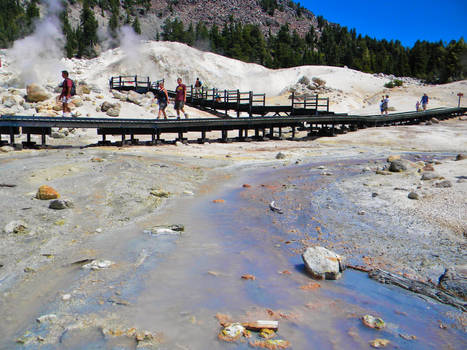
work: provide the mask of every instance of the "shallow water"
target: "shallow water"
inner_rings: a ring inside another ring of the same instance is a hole
[[[247,341],[231,344],[218,341],[219,324],[215,317],[216,313],[230,314],[234,320],[252,320],[269,318],[271,313],[279,318],[279,338],[290,341],[293,349],[368,349],[370,339],[389,338],[392,347],[410,349],[464,349],[467,345],[465,333],[457,328],[455,317],[461,315],[454,308],[423,299],[416,295],[395,287],[380,284],[370,279],[363,273],[347,270],[339,281],[319,281],[320,287],[311,291],[299,288],[313,281],[306,275],[299,253],[303,234],[316,235],[310,228],[320,224],[323,244],[334,242],[333,227],[326,226],[319,209],[324,203],[312,203],[313,192],[327,188],[331,197],[334,178],[321,176],[312,170],[316,164],[271,171],[251,172],[222,184],[212,184],[201,197],[182,199],[159,214],[150,216],[134,224],[94,238],[92,246],[97,256],[115,261],[118,266],[110,270],[89,272],[78,269],[56,268],[56,283],[38,296],[34,308],[34,317],[54,311],[60,319],[63,315],[92,319],[104,319],[114,327],[146,329],[164,338],[160,349],[248,349]],[[94,321],[88,326],[61,332],[58,344],[43,344],[40,349],[135,349],[136,341],[125,337],[105,338]],[[164,224],[185,223],[185,232],[180,236],[151,236],[143,233],[144,228]],[[366,314],[383,317],[388,327],[380,331],[366,328],[358,318]],[[18,337],[27,329],[45,338],[50,330],[48,326],[27,323],[19,326]],[[73,293],[73,303],[63,303],[56,295],[56,290]],[[284,215],[271,212],[267,206],[272,199],[284,209]],[[116,296],[129,304],[124,306],[107,301]],[[253,274],[257,280],[241,280],[242,274]],[[345,162],[341,166],[346,177],[352,175]],[[399,333],[416,336],[417,340],[404,340]],[[5,342],[5,349],[14,347],[13,342]],[[250,188],[241,188],[247,177]],[[223,199],[225,203],[212,203],[213,199]],[[440,329],[440,323],[447,324],[448,329]],[[25,347],[33,350],[38,344]],[[286,270],[292,274],[278,273]]]

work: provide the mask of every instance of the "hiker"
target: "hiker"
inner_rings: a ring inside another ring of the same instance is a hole
[[[383,101],[383,106],[385,115],[389,114],[388,113],[389,96],[390,95],[386,95]]]
[[[185,118],[188,119],[188,115],[184,110],[184,105],[186,101],[186,85],[182,84],[182,79],[178,77],[177,82],[178,85],[175,90],[176,94],[174,107],[177,113],[177,119],[180,119],[180,112],[181,110],[184,114]]]
[[[380,103],[380,110],[382,116],[384,113],[384,96],[382,96]]]
[[[420,108],[420,101],[417,100],[416,105],[416,111],[419,112]]]
[[[169,100],[167,91],[164,86],[164,82],[159,82],[158,88],[157,91],[157,98],[159,106],[159,110],[157,119],[161,119],[161,114],[165,115],[164,116],[164,119],[167,119],[166,111],[165,110],[167,106]]]
[[[421,102],[422,107],[423,111],[426,111],[427,105],[429,101],[429,98],[425,92],[424,95],[422,97],[420,102]]]
[[[194,86],[195,88],[195,97],[198,97],[199,96],[201,91],[202,83],[199,79],[200,78],[196,78],[196,81]]]
[[[58,99],[62,102],[63,110],[62,116],[65,117],[70,117],[71,115],[71,110],[69,106],[69,103],[71,103],[72,91],[73,83],[71,79],[70,80],[68,71],[64,70],[63,72],[62,70],[62,76],[64,80],[60,86],[62,87],[62,91]]]

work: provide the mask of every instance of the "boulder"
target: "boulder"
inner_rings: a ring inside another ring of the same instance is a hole
[[[40,186],[36,195],[36,198],[42,200],[58,199],[60,196],[58,192],[54,189],[52,187],[45,185],[41,185],[43,186]]]
[[[409,193],[408,196],[409,199],[417,200],[419,199],[419,195],[415,192],[413,192],[413,191]]]
[[[425,180],[423,181],[430,180],[439,179],[442,177],[438,174],[430,171],[431,172],[426,172],[422,173],[421,180]]]
[[[22,105],[24,104],[24,100],[19,96],[15,95],[6,95],[2,97],[2,102],[3,106],[7,108],[11,108],[15,106]]]
[[[81,97],[77,96],[74,96],[72,100],[72,103],[77,107],[81,107],[83,105],[83,101],[82,101]]]
[[[122,93],[117,91],[114,91],[112,92],[114,97],[119,100],[123,102],[127,101],[127,94]]]
[[[107,110],[106,114],[111,117],[119,117],[120,112],[120,108],[116,107],[114,107]]]
[[[117,105],[112,103],[111,103],[107,101],[105,101],[101,104],[100,109],[102,112],[106,112],[110,109],[115,107]]]
[[[443,180],[445,181],[438,182],[434,184],[434,187],[439,188],[448,188],[452,187],[452,185],[451,181],[447,180]]]
[[[25,99],[29,102],[39,102],[44,101],[50,98],[50,96],[43,88],[38,85],[33,83],[33,84],[28,85],[26,88],[27,94],[27,98]]]
[[[305,267],[312,277],[316,279],[322,279],[335,280],[341,277],[342,272],[345,268],[344,258],[337,254],[323,247],[318,246],[314,247],[308,247],[302,255],[302,258],[305,264]]]
[[[91,89],[88,87],[86,83],[80,82],[77,87],[77,93],[78,95],[89,94],[91,93]]]
[[[138,105],[141,105],[142,103],[142,95],[134,91],[129,91],[127,98],[128,101]]]
[[[407,170],[408,169],[407,164],[407,162],[401,159],[397,159],[390,162],[389,169],[387,169],[391,172],[402,172]]]
[[[281,152],[277,153],[275,158],[280,160],[285,159],[286,159],[286,155]]]
[[[467,159],[467,155],[463,154],[459,154],[457,155],[455,160],[458,161]]]
[[[15,150],[13,147],[9,146],[4,146],[0,147],[0,152],[5,153],[11,152]]]
[[[447,268],[446,268],[444,273],[440,276],[438,286],[458,296],[467,301],[467,265],[459,265]]]
[[[435,124],[439,124],[439,120],[437,118],[433,117],[432,119],[431,117],[431,122]]]
[[[72,202],[68,200],[61,200],[57,199],[50,202],[49,207],[50,209],[61,210],[71,208],[75,207],[74,206]]]
[[[392,162],[396,160],[400,160],[401,158],[401,156],[399,155],[391,155],[387,158],[387,162],[391,163]]]
[[[27,227],[26,223],[20,220],[14,220],[16,221],[12,221],[5,225],[3,232],[7,234],[13,234],[11,233],[17,234],[26,233],[27,229]]]

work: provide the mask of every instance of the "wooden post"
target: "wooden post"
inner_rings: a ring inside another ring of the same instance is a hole
[[[225,114],[227,118],[228,108],[228,99],[227,92],[228,91],[224,90],[224,96],[225,110]]]
[[[327,112],[329,112],[329,98],[327,98]]]
[[[292,92],[292,96],[291,111],[291,115],[295,114],[294,113],[294,104],[295,94],[296,93]]]
[[[191,101],[193,104],[194,99],[193,92],[193,85],[190,85],[190,91]]]
[[[147,77],[147,92],[149,92],[151,87],[151,84],[150,79],[151,78]]]
[[[119,76],[119,88],[121,88],[122,82],[122,78],[123,77]]]
[[[135,76],[135,92],[136,90],[138,85],[137,76],[136,74]]]
[[[251,91],[249,91],[249,117],[252,117],[252,112],[253,96],[253,92]]]
[[[14,132],[14,128],[12,127],[10,127],[10,144],[13,145],[14,145],[15,139]]]
[[[237,88],[237,118],[241,117],[240,116],[240,92]]]
[[[43,133],[41,135],[41,145],[44,146],[46,145],[46,135],[47,134]]]

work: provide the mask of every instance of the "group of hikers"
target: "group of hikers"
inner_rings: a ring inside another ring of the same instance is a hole
[[[416,110],[417,112],[421,110],[426,111],[429,100],[429,98],[426,93],[424,93],[421,99],[421,100],[416,102]],[[389,106],[389,95],[383,95],[380,102],[380,109],[381,115],[385,114],[386,115],[388,114]]]
[[[174,107],[176,111],[177,115],[177,119],[180,119],[180,110],[184,115],[187,120],[189,115],[184,111],[184,106],[186,102],[186,96],[187,90],[186,85],[182,83],[182,79],[178,77],[177,82],[177,86],[175,90],[175,94]],[[167,108],[169,99],[167,90],[164,86],[164,82],[160,81],[156,93],[156,97],[158,101],[159,106],[159,110],[157,119],[161,119],[161,115],[163,115],[165,120],[167,117],[165,109]],[[202,82],[197,78],[194,86],[195,90],[195,97],[199,96],[201,92]]]

